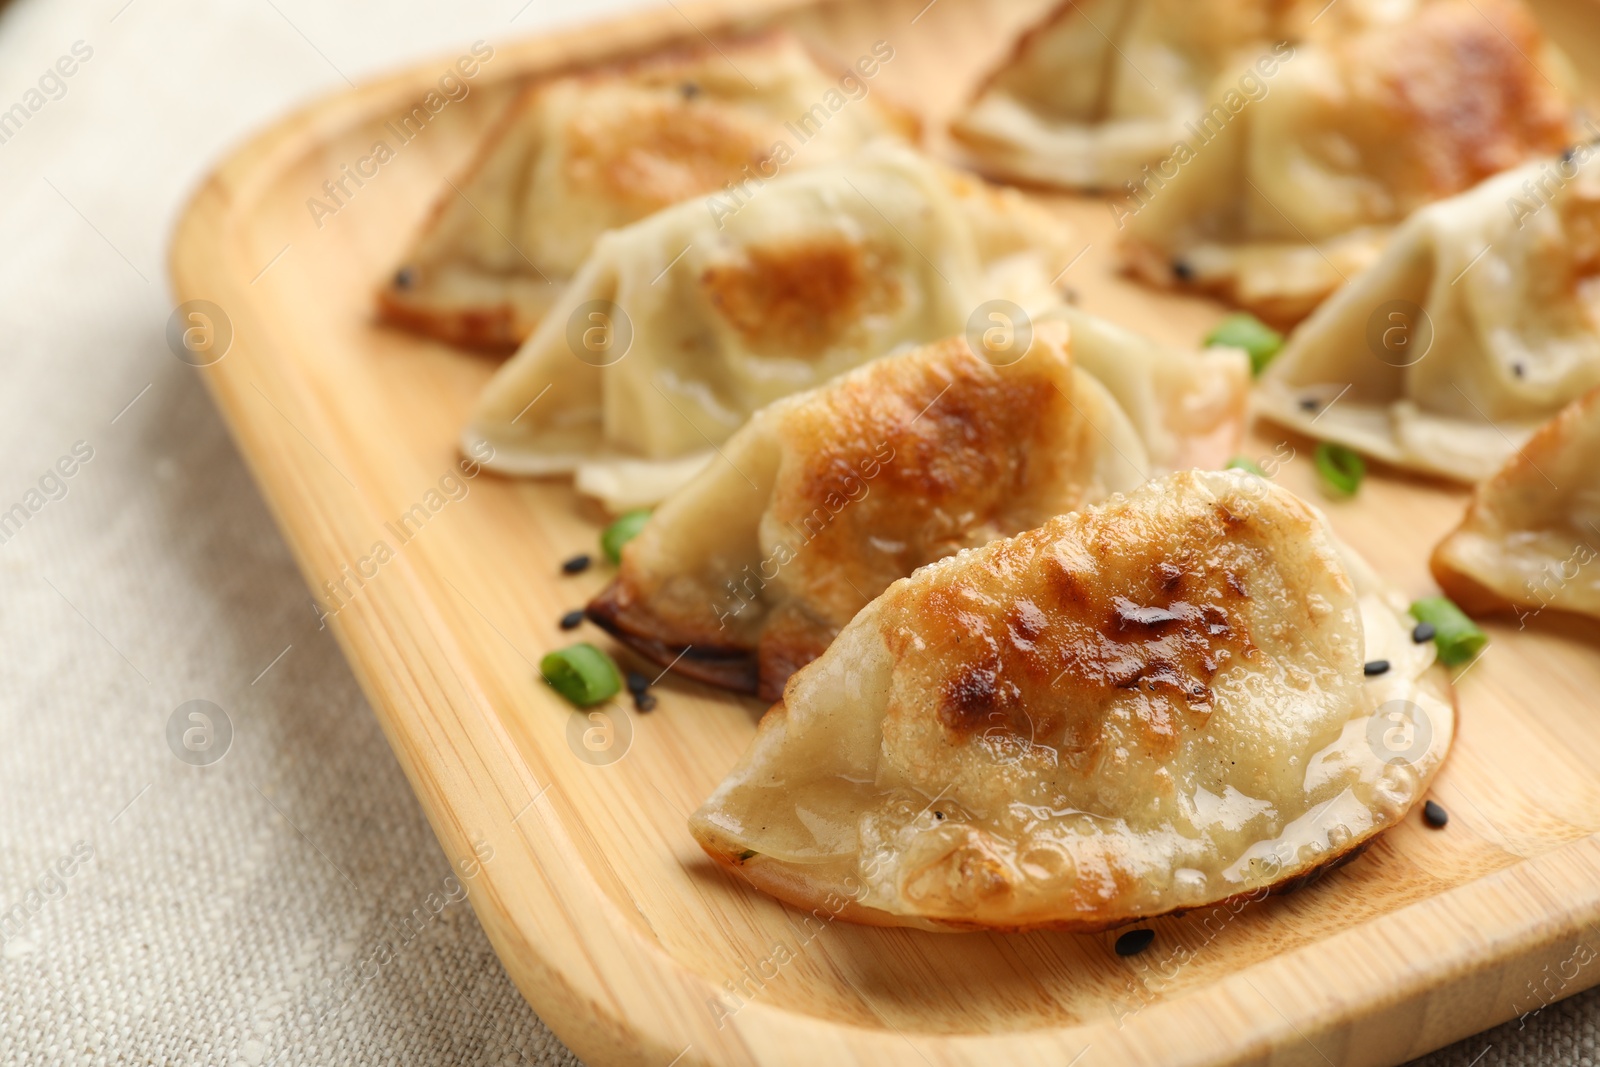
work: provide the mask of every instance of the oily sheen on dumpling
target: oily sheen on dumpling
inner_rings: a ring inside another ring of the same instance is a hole
[[[957,335],[985,302],[1001,298],[1034,312],[1054,301],[1049,282],[1068,257],[1060,224],[1013,192],[995,190],[891,142],[878,142],[850,160],[788,174],[754,189],[731,213],[721,197],[687,202],[602,237],[587,263],[529,341],[489,382],[465,432],[465,443],[490,442],[497,470],[528,475],[575,473],[579,489],[617,507],[654,503],[688,480],[755,410],[901,346]]]
[[[465,172],[446,186],[400,269],[379,294],[380,311],[394,323],[456,343],[509,351],[526,338],[605,230],[629,224],[670,205],[748,180],[839,159],[883,134],[915,138],[918,123],[863,80],[894,53],[884,41],[849,74],[784,31],[684,46],[645,58],[538,82],[521,91]]]
[[[1524,618],[1548,610],[1600,616],[1600,496],[1600,392],[1599,388],[1573,404],[1538,431],[1496,475],[1479,485],[1460,526],[1442,541],[1432,557],[1432,571],[1446,593],[1469,613],[1484,614],[1509,610]]]
[[[1400,466],[1472,483],[1494,474],[1538,427],[1600,383],[1600,164],[1592,158],[1600,149],[1584,144],[1568,156],[1534,163],[1420,211],[1401,229],[1379,263],[1350,283],[1297,330],[1261,382],[1259,408],[1275,421]]]
[[[1248,87],[1236,76],[1222,75],[1203,118],[1156,164],[1136,179],[1127,199],[1115,207],[1130,268],[1153,283],[1206,291],[1283,325],[1300,321],[1344,281],[1375,261],[1394,227],[1419,207],[1469,189],[1487,177],[1563,149],[1577,137],[1565,63],[1542,36],[1533,18],[1517,0],[1341,0],[1310,25],[1271,78],[1255,78]]]
[[[1430,645],[1412,643],[1405,601],[1335,542],[1321,515],[1286,491],[1244,472],[1189,471],[921,569],[861,610],[824,655],[794,676],[738,765],[690,821],[705,851],[766,892],[803,908],[823,906],[845,920],[936,929],[1098,929],[1282,886],[1348,857],[1416,805],[1449,748],[1454,726],[1448,683]],[[1363,664],[1388,659],[1391,670],[1367,679]]]
[[[723,456],[659,508],[641,533],[625,547],[618,577],[588,608],[588,616],[634,649],[682,674],[770,700],[779,697],[790,674],[817,657],[860,609],[898,578],[961,549],[1013,534],[1142,482],[1148,474],[1145,452],[1130,422],[1102,386],[1072,365],[1065,324],[1041,325],[1027,354],[1003,365],[976,355],[960,337],[871,363],[810,392],[780,400],[759,412],[723,446]]]

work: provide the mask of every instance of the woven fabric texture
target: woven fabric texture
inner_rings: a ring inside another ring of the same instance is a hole
[[[45,101],[0,148],[0,327],[7,378],[0,392],[0,512],[36,493],[42,503],[0,549],[0,1064],[520,1064],[561,1067],[577,1062],[526,1006],[496,960],[467,903],[449,899],[448,866],[343,659],[308,609],[308,592],[247,471],[194,373],[171,355],[163,337],[172,304],[163,261],[172,226],[191,188],[228,148],[294,104],[396,66],[627,6],[636,0],[483,0],[450,5],[394,0],[326,4],[305,0],[18,0],[0,9],[0,111],[39,87]],[[1594,1065],[1600,1000],[1585,995],[1421,1061],[1430,1067]],[[185,730],[224,727],[179,710],[198,699],[220,707],[233,735],[222,761],[199,767],[177,757]],[[67,56],[73,75],[39,82]]]

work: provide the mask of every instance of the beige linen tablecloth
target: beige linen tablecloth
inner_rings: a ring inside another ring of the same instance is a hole
[[[443,886],[449,869],[344,661],[308,609],[308,592],[242,462],[194,374],[169,353],[162,334],[172,306],[163,264],[171,227],[190,189],[224,151],[295,103],[397,65],[628,6],[629,0],[323,3],[318,0],[22,0],[0,8],[0,112],[21,101],[28,119],[0,136],[0,513],[21,502],[29,517],[0,546],[0,1064],[569,1064],[575,1061],[518,997],[465,902],[451,902],[419,931],[397,925]],[[1600,1000],[1584,996],[1430,1058],[1430,1066],[1593,1064]],[[226,758],[200,764],[231,723]]]

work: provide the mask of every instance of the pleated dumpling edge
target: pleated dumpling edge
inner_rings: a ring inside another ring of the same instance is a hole
[[[960,334],[979,307],[992,300],[1034,315],[1055,301],[1050,280],[1068,258],[1064,229],[1054,216],[1009,190],[996,190],[892,142],[879,142],[846,161],[787,174],[733,195],[689,201],[602,237],[590,258],[527,343],[488,383],[463,434],[464,447],[492,453],[491,468],[522,475],[576,474],[579,488],[599,494],[614,507],[654,503],[681,484],[759,407],[897,349]]]

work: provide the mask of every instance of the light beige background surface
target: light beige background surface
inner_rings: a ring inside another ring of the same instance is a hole
[[[0,512],[21,500],[78,441],[94,453],[0,553],[0,1064],[563,1064],[575,1062],[512,989],[465,903],[449,901],[448,868],[334,643],[316,624],[304,584],[198,381],[166,348],[165,242],[188,191],[223,151],[295,103],[401,64],[628,7],[628,0],[322,4],[301,0],[143,0],[70,4],[25,0],[0,9],[0,110],[11,107],[79,40],[94,53],[0,152]],[[1596,1064],[1600,993],[1590,993],[1421,1061],[1433,1067]],[[180,763],[165,740],[173,710],[193,698],[220,704],[236,731],[228,755],[208,768]]]

